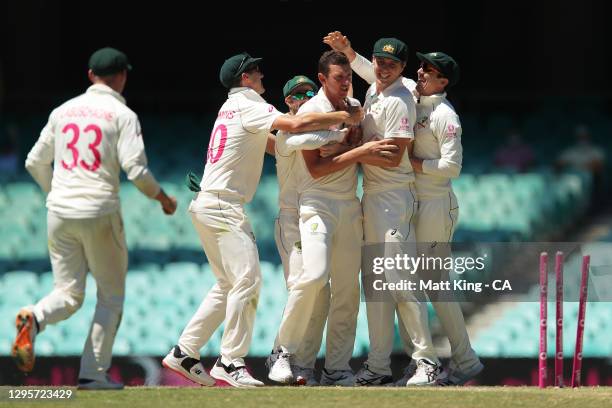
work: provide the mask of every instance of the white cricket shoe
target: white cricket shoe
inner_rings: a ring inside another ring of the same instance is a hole
[[[350,370],[329,370],[323,369],[322,372],[320,383],[321,386],[342,386],[351,387],[355,385],[355,378],[353,372]]]
[[[77,390],[121,390],[125,387],[123,383],[112,381],[107,374],[105,380],[101,380],[79,379],[78,381]]]
[[[215,379],[208,375],[200,360],[188,356],[181,351],[178,345],[175,345],[164,358],[162,361],[163,366],[200,385],[205,386],[211,386],[215,385]]]
[[[416,372],[417,366],[416,367],[416,362],[413,358],[407,367],[404,368],[403,375],[399,380],[395,382],[395,386],[402,387],[406,386],[408,381],[411,377],[413,377]]]
[[[380,374],[376,373],[368,368],[368,364],[366,362],[355,376],[355,387],[365,387],[372,386],[389,385],[393,385],[393,377],[387,374]]]
[[[210,374],[213,378],[227,382],[231,386],[239,388],[253,388],[263,386],[263,382],[253,378],[244,365],[237,367],[232,364],[228,366],[224,365],[219,357],[213,368],[211,369]]]
[[[441,366],[430,362],[424,359],[422,359],[417,361],[417,368],[415,374],[407,381],[406,386],[413,386],[436,385],[438,382],[446,379],[446,373],[443,371]]]
[[[282,350],[280,348],[278,349],[273,349],[266,359],[265,363],[265,367],[270,371],[272,367],[278,358],[278,356]]]
[[[450,369],[448,373],[448,378],[438,381],[438,385],[447,386],[458,386],[463,385],[474,378],[484,370],[484,365],[479,361],[481,360],[476,360],[474,364],[469,369],[465,370],[454,369]]]
[[[269,370],[268,378],[273,381],[284,384],[289,384],[293,383],[294,379],[291,367],[291,354],[286,352],[279,352],[274,362],[271,366]]]
[[[304,368],[296,365],[292,365],[292,369],[294,378],[294,383],[298,385],[313,386],[318,386],[319,384],[315,377],[314,368]]]

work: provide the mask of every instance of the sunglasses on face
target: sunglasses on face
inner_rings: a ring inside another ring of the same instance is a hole
[[[310,90],[309,91],[303,92],[299,92],[292,95],[291,96],[292,99],[297,100],[302,100],[306,98],[310,98],[314,97],[315,94],[314,91]]]

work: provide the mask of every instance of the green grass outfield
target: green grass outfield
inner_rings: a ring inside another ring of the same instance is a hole
[[[134,408],[173,407],[225,408],[250,407],[322,408],[327,407],[367,407],[372,408],[395,407],[447,407],[451,408],[474,407],[492,407],[496,408],[513,407],[577,407],[584,408],[609,407],[612,400],[612,387],[585,387],[578,389],[558,389],[550,388],[543,390],[533,387],[394,388],[344,388],[268,387],[257,389],[242,390],[229,388],[208,388],[140,387],[129,387],[122,391],[76,391],[75,399],[60,401],[24,401],[14,402],[8,400],[8,387],[2,387],[0,394],[0,407],[49,407],[60,406],[73,408],[111,406]]]

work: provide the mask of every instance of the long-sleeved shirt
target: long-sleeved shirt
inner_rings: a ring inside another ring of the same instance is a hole
[[[125,98],[103,83],[90,86],[85,93],[66,102],[52,112],[47,123],[26,159],[26,168],[47,195],[47,209],[63,218],[93,218],[119,211],[119,176],[122,168],[130,179],[149,197],[153,197],[159,193],[160,187],[148,168],[140,124],[137,115],[125,105]]]
[[[413,156],[423,160],[423,173],[415,173],[417,191],[420,199],[426,199],[440,197],[445,197],[452,188],[450,179],[458,177],[462,164],[462,147],[461,142],[462,128],[459,118],[450,102],[446,98],[446,93],[429,96],[419,96],[416,90],[416,84],[413,80],[403,77],[402,84],[411,91],[415,99],[417,120],[414,129],[415,136]],[[376,79],[372,62],[358,54],[351,64],[352,69],[361,77],[369,83],[373,83]]]

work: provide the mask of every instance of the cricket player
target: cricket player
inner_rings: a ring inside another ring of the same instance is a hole
[[[426,54],[416,53],[422,64],[417,72],[417,83],[405,77],[402,82],[415,96],[417,117],[414,147],[411,164],[415,172],[419,206],[417,218],[417,242],[422,243],[443,243],[440,248],[448,250],[458,219],[458,203],[452,190],[451,179],[459,176],[462,164],[461,125],[459,118],[450,102],[446,98],[446,89],[459,81],[459,67],[453,58],[442,52],[434,52]],[[462,385],[480,373],[484,367],[471,346],[464,319],[459,303],[454,301],[432,302],[439,320],[451,346],[451,359],[446,379],[439,381],[440,385]],[[368,82],[372,82],[374,77],[372,64],[365,58],[353,50],[348,39],[339,32],[331,32],[323,41],[336,49],[341,48],[348,57],[355,72]],[[409,379],[413,370],[409,369],[406,374]],[[401,381],[405,383],[408,378],[404,377]]]
[[[261,97],[265,90],[262,83],[263,74],[258,67],[262,58],[254,58],[245,52],[226,59],[220,70],[220,81],[229,91],[228,98],[219,111],[210,139],[205,169],[200,186],[201,190],[190,204],[191,217],[217,281],[183,331],[177,344],[163,360],[163,365],[202,385],[214,385],[214,379],[222,380],[235,387],[248,388],[264,385],[253,378],[245,367],[244,359],[250,345],[261,280],[257,248],[252,230],[243,206],[252,199],[261,174],[265,149],[269,132],[274,129],[292,132],[319,130],[342,122],[359,123],[362,112],[349,113],[344,111],[325,114],[283,115]],[[219,358],[208,376],[199,359],[200,350],[220,324],[225,321],[225,325]]]
[[[276,135],[274,149],[279,187],[279,214],[275,224],[275,240],[283,266],[289,297],[293,298],[299,290],[294,288],[303,273],[299,223],[298,197],[293,167],[297,154],[296,146],[288,146],[286,141],[290,134],[280,130]],[[295,300],[287,301],[281,326],[283,332],[295,337],[288,341],[293,344],[283,349],[277,336],[273,350],[266,363],[270,371],[280,356],[286,360],[281,364],[276,364],[276,370],[269,373],[269,378],[280,383],[293,383],[312,386],[318,384],[314,376],[314,369],[297,366],[289,360],[291,346],[298,359],[303,360],[303,354],[309,355],[306,343],[299,341],[306,339],[317,346],[316,354],[321,343],[329,306],[330,290],[328,282],[316,297],[319,301],[315,303],[310,321],[304,332],[300,333],[301,325],[296,329],[291,326],[303,319],[303,316],[296,316],[291,305]],[[283,94],[291,115],[297,114],[298,109],[318,92],[318,86],[308,77],[299,75],[289,80],[283,88]],[[290,365],[290,370],[281,370],[280,376],[277,373],[281,365]],[[311,147],[315,148],[321,147],[326,141],[322,140]],[[339,134],[343,139],[343,132],[333,132]],[[339,137],[336,142],[343,142]],[[296,347],[298,343],[302,347]]]
[[[331,298],[329,310],[325,367],[320,381],[321,385],[353,385],[353,374],[349,365],[353,348],[359,300],[359,283],[358,278],[362,237],[361,210],[356,194],[356,163],[366,149],[364,144],[360,149],[354,149],[334,157],[321,158],[319,150],[302,150],[298,156],[294,168],[299,199],[299,224],[302,250],[303,286],[304,294],[295,306],[302,310],[301,324],[306,326],[322,287],[331,281]],[[347,58],[341,53],[329,50],[320,57],[318,78],[323,88],[299,109],[299,113],[340,111],[360,104],[355,99],[346,99],[351,83],[351,70]],[[288,371],[287,365],[279,362],[290,360],[291,356],[281,355],[275,364],[282,364],[278,371]],[[281,330],[279,335],[281,346],[288,347],[281,341],[284,335]],[[303,366],[301,362],[296,361],[297,365]]]
[[[81,360],[78,389],[122,389],[123,384],[112,381],[107,374],[111,361],[111,351],[122,314],[127,266],[127,251],[119,200],[119,177],[121,168],[144,195],[159,201],[165,214],[174,214],[176,207],[176,199],[165,194],[148,168],[139,120],[121,95],[126,85],[127,73],[131,67],[125,54],[113,48],[102,48],[90,56],[88,76],[93,85],[83,94],[66,102],[53,111],[37,142],[27,156],[25,167],[47,195],[48,221],[48,243],[54,278],[54,290],[35,305],[22,308],[16,317],[17,334],[12,353],[20,370],[27,372],[32,371],[35,359],[34,340],[48,325],[67,319],[81,307],[84,297],[87,271],[91,272],[97,284],[97,302],[92,324]]]
[[[345,150],[340,146],[344,139],[347,131],[327,131],[297,135],[279,131],[276,136],[274,145],[279,185],[279,216],[276,221],[275,238],[284,269],[289,296],[273,351],[267,361],[270,380],[286,384],[294,382],[300,384],[317,385],[314,375],[314,365],[321,342],[329,307],[330,289],[328,281],[313,297],[311,280],[305,275],[302,263],[301,242],[299,228],[299,210],[295,163],[301,150],[315,150],[331,142],[336,148],[332,150],[326,150],[327,155]],[[304,76],[296,76],[287,82],[283,90],[285,101],[290,110],[290,114],[294,115],[303,104],[316,95],[317,87],[313,81]],[[316,298],[309,322],[305,317],[307,312],[303,309],[309,306],[304,299]],[[293,355],[300,365],[293,363]]]
[[[417,202],[414,173],[409,158],[413,137],[413,125],[416,120],[415,104],[411,93],[404,87],[401,76],[407,60],[407,45],[396,38],[381,38],[375,43],[373,51],[373,64],[376,80],[367,91],[365,105],[366,115],[362,125],[364,140],[379,139],[389,139],[401,147],[399,156],[391,166],[381,167],[364,164],[364,194],[362,200],[365,242],[370,245],[388,242],[396,245],[386,245],[385,256],[394,256],[386,251],[412,250],[416,241],[415,220]],[[428,325],[426,305],[414,296],[402,297],[392,296],[393,301],[368,301],[367,306],[370,349],[367,361],[354,379],[356,385],[382,385],[393,383],[390,367],[390,355],[393,343],[395,312],[396,306],[416,348],[412,354],[418,369],[407,385],[429,385],[434,383],[442,376],[442,370],[434,349]],[[394,278],[389,274],[388,280]]]

